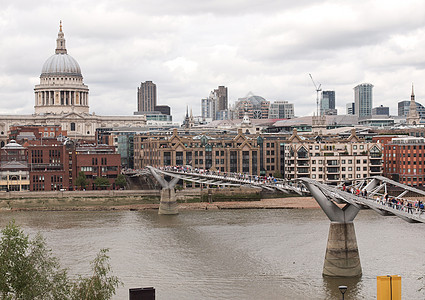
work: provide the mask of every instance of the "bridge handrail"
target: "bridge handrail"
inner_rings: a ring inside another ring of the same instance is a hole
[[[303,178],[302,181],[305,181],[315,185],[324,193],[331,197],[330,193],[334,193],[340,197],[337,198],[348,203],[353,204],[353,202],[357,205],[361,205],[387,212],[407,220],[415,221],[425,223],[425,214],[423,214],[424,210],[420,209],[419,204],[417,208],[411,203],[413,202],[407,199],[404,200],[412,205],[401,205],[397,203],[391,204],[390,200],[396,199],[392,198],[385,202],[381,200],[377,201],[376,199],[370,198],[366,195],[365,197],[348,191],[343,191],[338,188],[319,183],[315,181],[308,178]]]

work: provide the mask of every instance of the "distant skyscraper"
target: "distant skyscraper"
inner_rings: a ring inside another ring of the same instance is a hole
[[[355,103],[353,102],[349,103],[347,103],[346,106],[346,114],[349,115],[355,115]]]
[[[227,87],[223,86],[219,86],[217,90],[216,88],[214,91],[216,93],[218,100],[217,111],[223,110],[227,110],[228,108],[228,92]]]
[[[209,97],[201,100],[201,111],[202,119],[204,120],[208,118],[212,118],[214,120],[221,120],[224,118],[228,118],[229,114],[228,109],[228,92],[227,87],[223,86],[219,86],[218,88],[211,91]]]
[[[385,107],[382,105],[378,106],[380,107],[376,107],[372,109],[372,115],[382,115],[389,116],[389,107]]]
[[[157,105],[157,100],[156,85],[151,81],[141,82],[141,86],[142,87],[138,88],[138,112],[151,112],[155,110],[155,106]]]
[[[373,84],[364,83],[363,84],[357,85],[354,89],[355,109],[355,113],[358,117],[362,117],[371,116],[373,99],[372,92]]]
[[[320,105],[320,114],[323,115],[334,115],[336,114],[335,103],[335,91],[323,91],[322,93],[322,97]]]
[[[205,99],[201,99],[201,114],[203,121],[204,121],[211,118],[212,120],[212,102],[210,98],[203,98]]]

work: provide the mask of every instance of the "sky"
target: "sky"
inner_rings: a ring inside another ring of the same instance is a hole
[[[180,0],[80,0],[66,1],[0,0],[0,114],[32,114],[34,110],[34,85],[38,84],[43,63],[54,53],[60,20],[62,20],[68,54],[77,60],[90,91],[89,98],[90,111],[100,115],[132,115],[137,109],[137,89],[141,82],[150,80],[157,84],[158,104],[169,105],[175,121],[182,121],[188,105],[195,115],[200,115],[200,101],[221,84],[228,87],[229,105],[251,92],[272,102],[285,100],[295,104],[295,116],[312,115],[316,110],[316,91],[309,75],[325,90],[335,90],[338,114],[345,114],[346,103],[354,101],[354,86],[363,83],[373,83],[373,106],[390,106],[390,114],[397,114],[397,102],[410,99],[412,82],[415,89],[416,101],[425,104],[425,0],[386,1],[348,0],[321,1],[313,0],[208,0],[202,1]]]

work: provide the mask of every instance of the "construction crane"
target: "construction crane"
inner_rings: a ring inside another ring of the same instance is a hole
[[[320,114],[319,107],[319,92],[321,92],[322,91],[320,82],[318,87],[313,79],[312,75],[309,72],[309,75],[315,87],[316,93],[316,98],[317,112],[317,116],[321,115]]]

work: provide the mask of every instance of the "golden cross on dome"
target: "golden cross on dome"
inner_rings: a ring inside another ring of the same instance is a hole
[[[62,21],[60,19],[60,32],[62,32]]]

